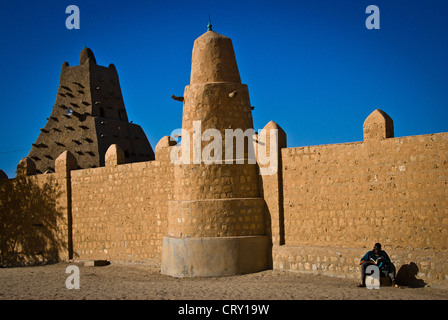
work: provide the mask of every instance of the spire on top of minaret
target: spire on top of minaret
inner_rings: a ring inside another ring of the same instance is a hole
[[[193,48],[190,80],[190,84],[221,82],[232,82],[241,83],[240,77],[231,39],[215,32],[216,31],[209,30],[195,40]]]
[[[209,21],[207,27],[207,31],[212,31],[212,26],[210,17],[210,13],[209,15]]]
[[[91,49],[86,47],[84,47],[81,52],[80,55],[79,65],[83,65],[85,63],[90,60],[93,64],[96,64],[96,60],[94,55]]]

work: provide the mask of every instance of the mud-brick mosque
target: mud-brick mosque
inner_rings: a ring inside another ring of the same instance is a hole
[[[235,157],[229,161],[209,163],[173,163],[171,156],[179,145],[167,135],[153,149],[141,127],[129,122],[121,92],[117,70],[113,64],[106,67],[97,64],[92,50],[85,48],[81,52],[78,67],[63,62],[56,101],[46,124],[33,144],[29,155],[18,164],[16,178],[10,179],[2,172],[0,183],[3,201],[13,214],[15,206],[25,207],[22,201],[36,198],[47,209],[44,213],[38,205],[28,209],[32,218],[10,222],[39,235],[29,244],[24,238],[15,257],[22,261],[72,260],[77,261],[142,262],[158,265],[162,273],[176,277],[236,275],[270,269],[346,277],[360,277],[359,258],[378,241],[391,256],[401,279],[417,279],[430,283],[448,283],[448,132],[395,138],[393,120],[382,110],[374,110],[359,127],[364,133],[364,141],[317,146],[287,147],[287,135],[277,123],[270,121],[261,133],[250,138],[255,145],[264,146],[275,159],[275,169],[269,174],[260,174],[266,164],[257,156],[256,161],[249,161],[247,149],[242,159]],[[226,129],[253,129],[252,109],[247,84],[242,84],[231,39],[213,31],[210,23],[207,31],[194,41],[191,64],[191,77],[182,97],[172,97],[183,104],[181,141],[215,128],[224,138]],[[191,156],[209,147],[210,140],[183,150]],[[11,250],[4,241],[2,255]],[[195,132],[197,120],[201,123],[200,132]]]

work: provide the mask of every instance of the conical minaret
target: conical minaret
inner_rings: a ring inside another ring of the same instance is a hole
[[[69,150],[76,158],[79,168],[90,168],[104,165],[104,157],[108,147],[112,144],[117,144],[124,150],[127,162],[154,160],[154,153],[141,126],[129,123],[123,100],[117,72],[113,63],[107,67],[99,66],[91,49],[85,47],[80,54],[79,65],[71,67],[67,62],[63,62],[56,101],[47,123],[41,131],[28,156],[36,164],[37,173],[54,172],[54,161],[64,150]]]
[[[234,147],[226,150],[224,138],[229,129],[243,132],[254,127],[247,85],[241,83],[231,39],[212,31],[210,24],[207,32],[195,40],[192,57],[190,85],[186,86],[183,99],[182,144],[186,143],[186,139],[191,141],[189,150],[182,148],[182,153],[186,152],[190,154],[190,164],[177,164],[174,168],[175,183],[174,192],[175,200],[168,203],[168,233],[163,242],[162,263],[162,273],[175,276],[220,276],[256,272],[266,268],[267,262],[268,239],[265,235],[265,202],[260,196],[258,181],[258,168],[256,164],[247,160],[247,146],[244,153],[238,154],[233,153],[231,159],[226,151],[236,151]],[[210,129],[222,136],[222,153],[211,163],[197,157],[203,155],[211,142],[206,139],[198,144],[194,141]]]

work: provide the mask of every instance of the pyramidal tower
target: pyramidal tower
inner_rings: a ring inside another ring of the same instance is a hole
[[[135,124],[129,123],[115,66],[111,64],[107,67],[97,65],[95,57],[91,49],[85,47],[81,52],[78,66],[70,67],[67,62],[63,62],[56,101],[45,127],[40,129],[40,133],[28,156],[35,164],[37,173],[53,172],[55,160],[60,154],[66,150],[70,151],[76,159],[79,168],[91,168],[105,165],[105,153],[110,145],[116,144],[123,149],[125,156],[125,162],[134,162],[154,160],[154,152],[142,128]]]
[[[178,277],[203,276],[223,276],[256,272],[267,268],[269,239],[265,234],[265,202],[261,196],[258,183],[259,177],[257,164],[250,163],[245,159],[238,159],[236,154],[228,161],[211,163],[196,159],[212,142],[192,143],[189,151],[191,162],[174,165],[174,199],[168,202],[168,233],[163,240],[161,273]],[[187,134],[190,141],[202,136],[206,130],[213,129],[225,138],[226,129],[240,130],[254,129],[248,87],[241,82],[231,39],[213,31],[209,23],[208,31],[194,41],[192,57],[190,85],[186,86],[183,99],[182,140],[183,145]],[[222,150],[226,149],[224,139],[222,139]],[[223,152],[222,159],[229,158]]]

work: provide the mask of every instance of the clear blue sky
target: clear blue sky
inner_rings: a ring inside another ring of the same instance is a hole
[[[2,122],[0,128],[0,166],[10,177],[14,177],[17,163],[27,155],[51,111],[57,91],[62,63],[66,60],[72,66],[78,64],[80,52],[85,44],[93,50],[98,64],[106,66],[113,62],[117,69],[129,118],[143,128],[153,148],[162,137],[181,127],[182,104],[171,99],[171,93],[180,97],[189,81],[193,41],[205,32],[210,12],[214,31],[232,38],[242,81],[249,86],[255,129],[260,129],[272,119],[288,133],[288,147],[362,141],[362,125],[366,117],[376,108],[382,109],[394,119],[396,136],[448,132],[448,0],[371,0],[367,0],[221,1],[106,1],[2,1],[0,8],[0,106]],[[69,30],[65,28],[66,6],[76,4],[80,10],[80,30]],[[372,4],[380,8],[380,30],[369,30],[365,27],[366,7]]]

